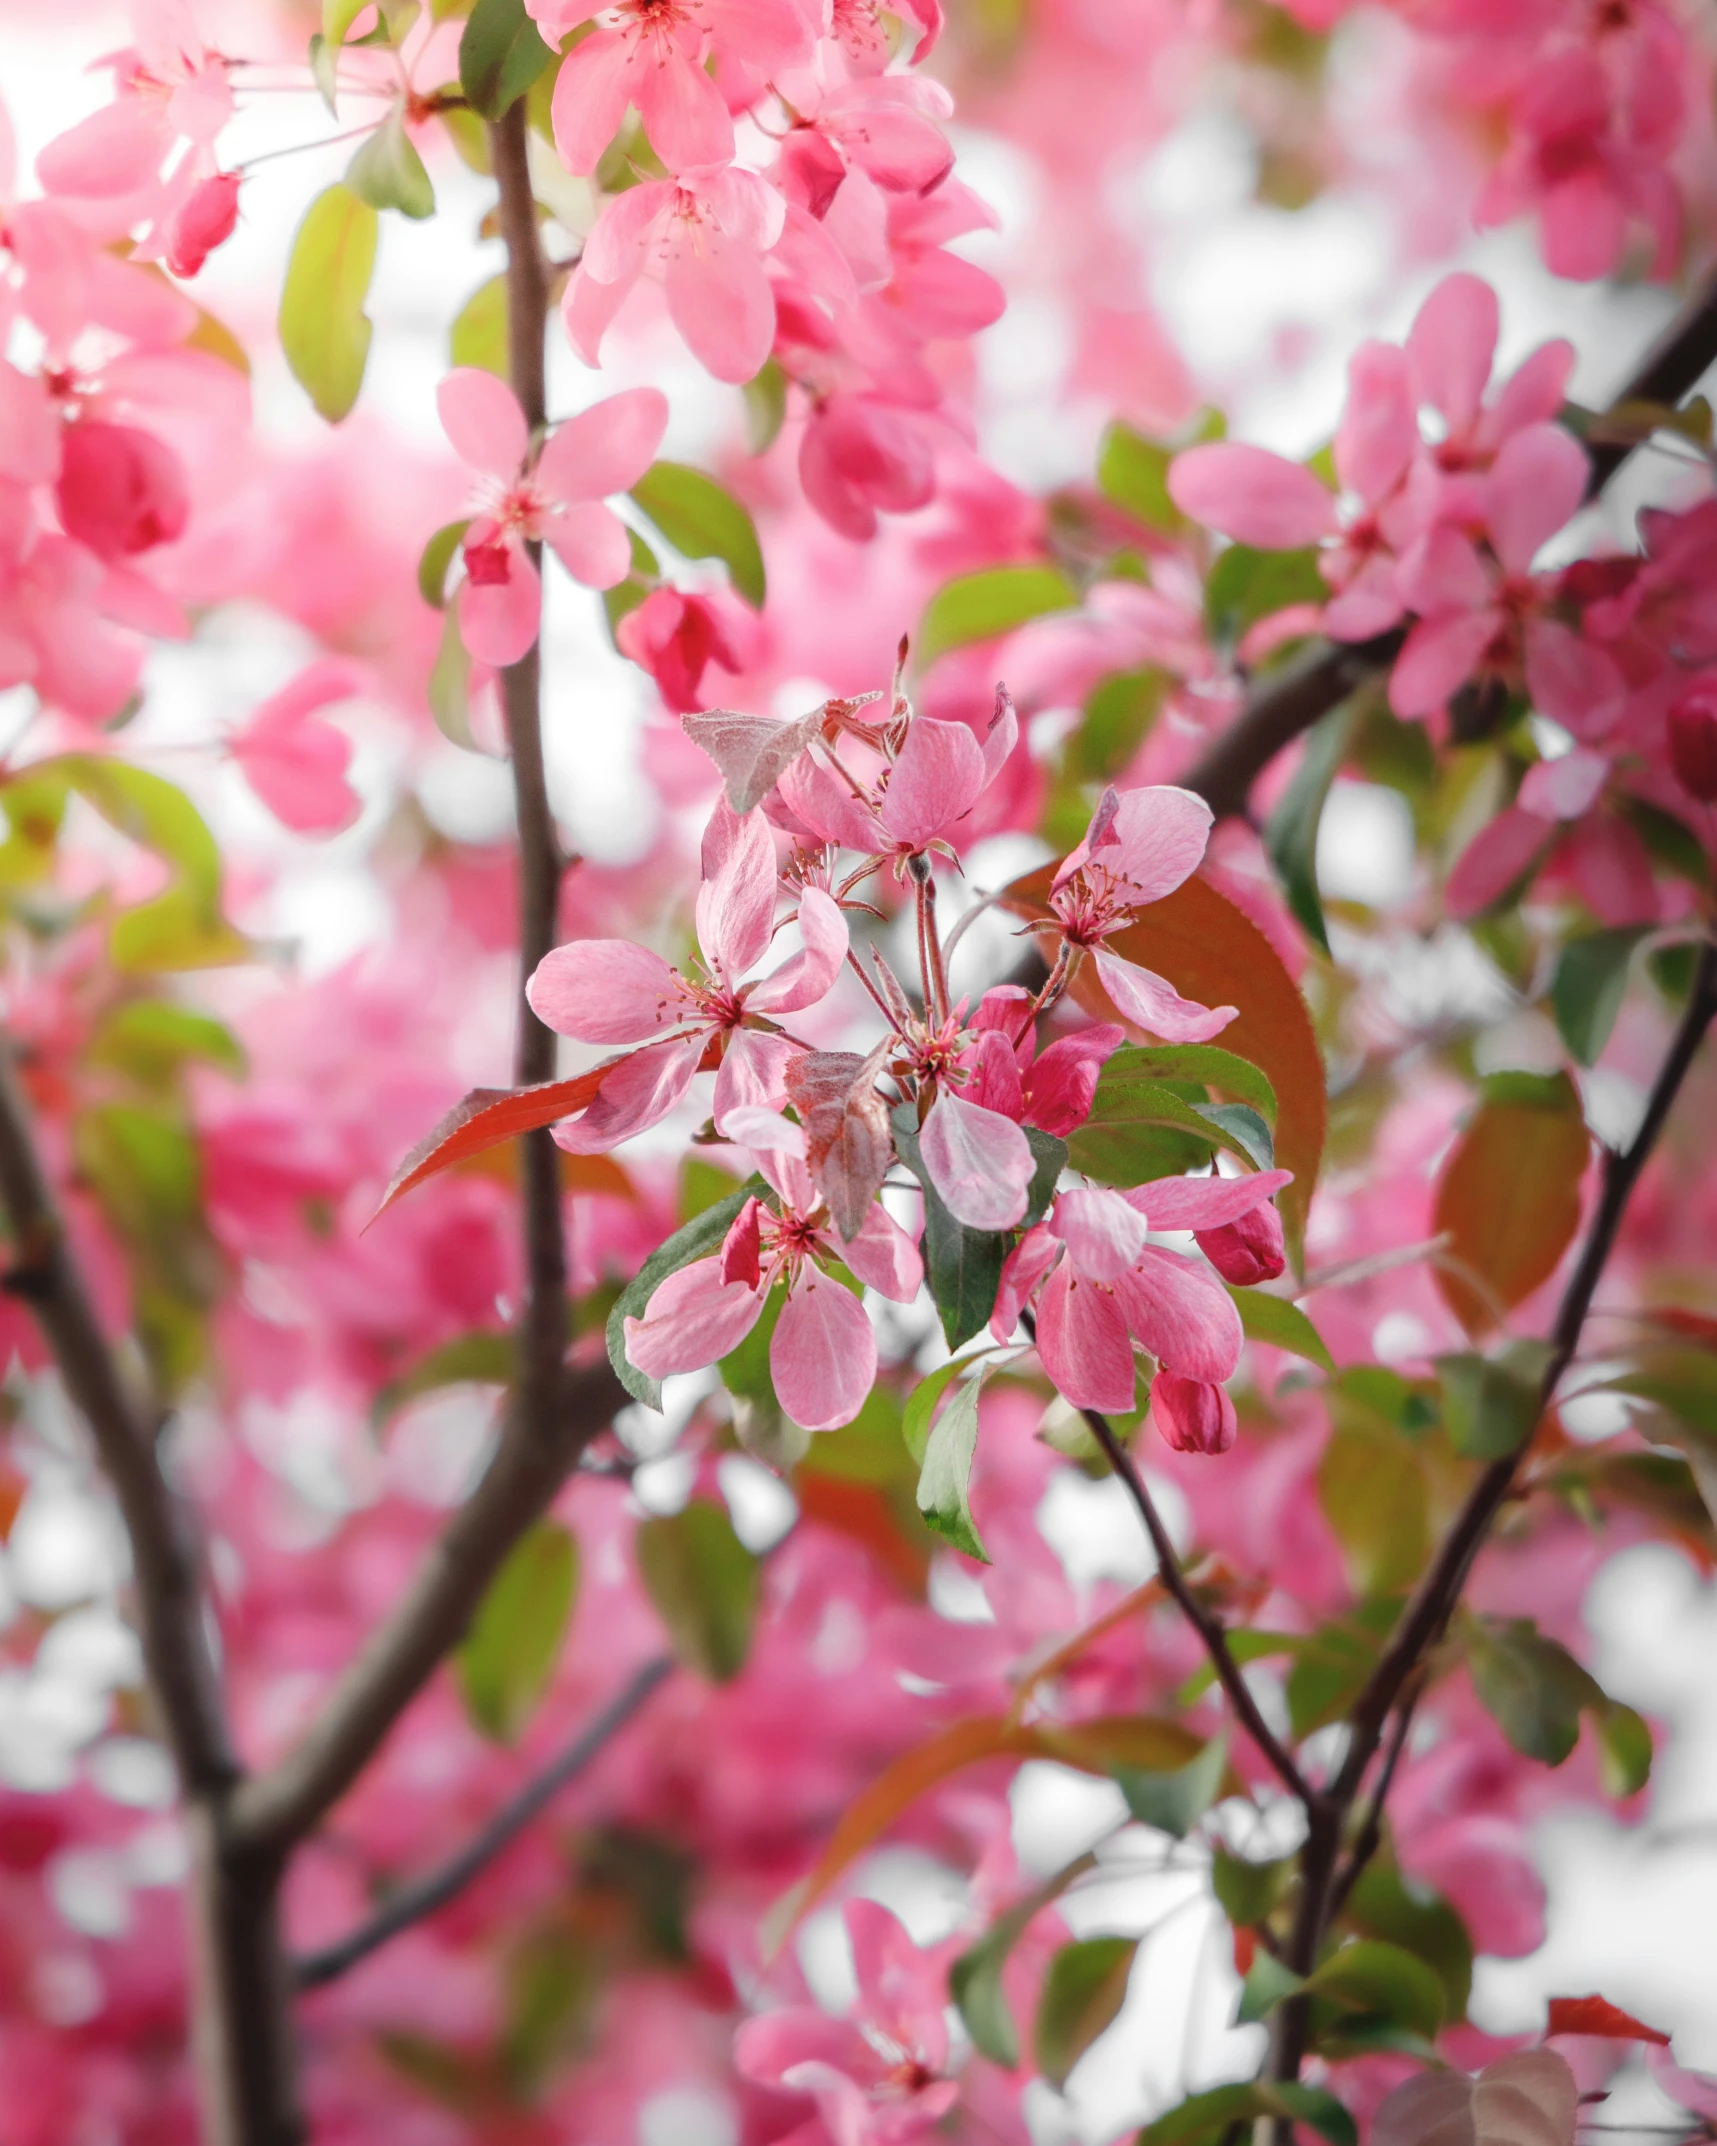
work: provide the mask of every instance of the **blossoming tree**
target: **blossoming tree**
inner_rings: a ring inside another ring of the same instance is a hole
[[[1468,2017],[1475,1958],[1531,1952],[1544,1933],[1527,1825],[1550,1807],[1648,1808],[1660,1728],[1601,1687],[1584,1652],[1585,1589],[1616,1553],[1651,1541],[1717,1568],[1717,504],[1710,407],[1693,392],[1717,351],[1710,22],[1656,0],[1221,0],[1200,10],[960,0],[136,0],[129,38],[29,171],[0,126],[0,1151],[10,1729],[0,1787],[0,2141],[210,2144],[1069,2136],[1080,2066],[1120,2037],[1136,2084],[1089,2133],[1571,2145],[1623,2057],[1642,2051],[1683,2136],[1717,2125],[1717,2085],[1608,1993],[1571,1990],[1500,2036]],[[1204,105],[1249,132],[1256,190],[1285,217],[1332,189],[1368,190],[1423,301],[1349,356],[1333,439],[1307,460],[1230,435],[1150,298],[1118,174]],[[251,358],[273,356],[204,306],[204,267],[244,262],[248,114],[281,97],[345,175],[297,203],[277,347],[323,429],[281,439],[251,418]],[[637,668],[642,764],[659,809],[620,867],[571,855],[544,740],[578,751],[625,712],[568,698],[544,605],[575,603]],[[377,250],[480,190],[488,283],[429,290],[446,452],[407,445],[367,388]],[[1575,351],[1553,340],[1496,370],[1503,310],[1492,282],[1447,262],[1473,228],[1508,227],[1540,250],[1545,287],[1614,278],[1664,288],[1657,343],[1570,400]],[[1051,311],[1079,475],[1038,497],[987,461],[980,348]],[[1198,1970],[1235,2030],[1165,2069],[1129,2005],[1158,1927],[1110,1909],[1117,1874],[1166,1872],[1217,1940]],[[383,908],[370,945],[326,974],[269,941],[270,887],[309,844],[361,857]],[[284,633],[297,652],[216,737],[173,729],[171,643]],[[963,113],[1034,166],[1038,228],[999,281],[964,246],[996,221],[953,149]],[[1410,862],[1391,899],[1337,898],[1330,804],[1387,799]],[[435,752],[505,768],[516,832],[456,839],[418,788]],[[1104,1827],[1048,1863],[1024,1837],[1024,1770],[1084,1778]],[[1131,1588],[1051,1524],[1070,1493],[1119,1502],[1136,1534]],[[40,1579],[54,1512],[112,1518],[111,1554],[71,1588]],[[889,1906],[881,1849],[934,1866],[944,1913]],[[695,365],[718,445],[663,458]]]

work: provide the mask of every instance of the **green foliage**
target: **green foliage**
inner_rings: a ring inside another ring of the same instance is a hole
[[[1590,933],[1566,942],[1559,955],[1550,993],[1557,1028],[1572,1056],[1585,1067],[1595,1063],[1608,1040],[1625,995],[1631,956],[1645,933],[1641,926]]]
[[[969,1502],[969,1484],[979,1425],[979,1402],[984,1375],[981,1369],[975,1377],[960,1385],[929,1429],[916,1496],[917,1508],[930,1528],[963,1554],[985,1563],[990,1561],[973,1522]]]
[[[1158,1771],[1119,1765],[1113,1771],[1133,1817],[1139,1822],[1180,1840],[1196,1827],[1219,1794],[1227,1768],[1227,1739],[1221,1735],[1211,1738],[1198,1753],[1182,1766]]]
[[[1289,2120],[1313,2129],[1332,2146],[1358,2146],[1358,2130],[1344,2106],[1327,2090],[1300,2083],[1253,2082],[1218,2087],[1190,2097],[1139,2132],[1137,2146],[1215,2146],[1233,2133],[1264,2119]]]
[[[345,175],[345,186],[360,200],[376,210],[394,210],[411,220],[424,220],[434,215],[435,193],[422,159],[406,133],[403,108],[398,105],[354,153]]]
[[[510,378],[510,355],[506,279],[498,274],[481,284],[460,310],[449,330],[449,356],[452,366],[486,369],[505,381]]]
[[[418,589],[425,602],[436,609],[444,609],[447,601],[446,581],[452,562],[471,524],[469,517],[440,526],[427,541],[420,556],[417,573]]]
[[[1322,604],[1330,594],[1318,568],[1316,548],[1288,551],[1261,551],[1236,542],[1223,550],[1213,565],[1204,588],[1206,620],[1214,641],[1232,646],[1257,622],[1292,604]]]
[[[468,1715],[481,1733],[496,1743],[512,1743],[522,1731],[547,1688],[565,1638],[577,1591],[579,1568],[577,1544],[565,1528],[550,1519],[538,1522],[514,1547],[485,1594],[455,1660],[457,1678]]]
[[[1001,1980],[1013,1948],[1038,1913],[1060,1896],[1074,1879],[1092,1867],[1094,1859],[1088,1852],[1071,1861],[995,1920],[976,1945],[953,1962],[949,1974],[950,1992],[977,2050],[1009,2071],[1017,2068],[1020,2058],[1018,2033]]]
[[[1166,673],[1153,667],[1115,673],[1099,681],[1087,697],[1080,726],[1068,741],[1068,770],[1082,782],[1105,783],[1121,777],[1155,724],[1169,680]]]
[[[1137,432],[1123,421],[1117,419],[1106,428],[1099,446],[1096,476],[1099,488],[1105,497],[1141,524],[1167,535],[1179,535],[1188,525],[1168,494],[1167,477],[1174,450]]]
[[[749,1651],[759,1592],[757,1559],[739,1542],[724,1506],[698,1498],[673,1516],[654,1516],[640,1523],[635,1538],[639,1575],[681,1661],[711,1682],[728,1682],[742,1670]]]
[[[361,390],[373,329],[364,309],[374,269],[378,229],[377,211],[345,185],[336,183],[312,201],[297,231],[285,276],[279,314],[280,341],[290,369],[324,419],[335,424],[349,414]]]
[[[609,1358],[617,1376],[633,1398],[658,1411],[661,1405],[661,1384],[634,1367],[625,1353],[624,1321],[628,1317],[641,1318],[651,1295],[662,1280],[696,1260],[714,1254],[746,1201],[762,1188],[762,1180],[754,1178],[683,1225],[659,1246],[621,1293],[607,1319],[606,1334]]]
[[[1357,1939],[1339,1946],[1304,1983],[1307,1994],[1326,2001],[1314,2011],[1314,2032],[1319,2040],[1334,2042],[1352,2037],[1355,2027],[1371,2023],[1431,2043],[1444,2020],[1444,1984],[1436,1972],[1412,1953],[1395,1944],[1375,1939]]]
[[[1589,1673],[1557,1642],[1538,1632],[1531,1619],[1472,1621],[1465,1638],[1468,1669],[1476,1695],[1517,1752],[1553,1767],[1562,1764],[1577,1744],[1582,1713],[1592,1717],[1607,1791],[1621,1797],[1636,1793],[1649,1777],[1652,1755],[1650,1732],[1635,1711],[1610,1700]]]
[[[212,1017],[164,999],[138,998],[123,1001],[105,1016],[94,1031],[86,1055],[87,1062],[121,1071],[143,1088],[158,1089],[170,1085],[193,1059],[209,1064],[239,1080],[245,1076],[248,1064],[244,1050],[227,1026]]]
[[[1212,1855],[1212,1885],[1218,1902],[1231,1922],[1240,1928],[1264,1923],[1287,1896],[1294,1878],[1295,1858],[1285,1857],[1255,1862],[1235,1855],[1218,1843]]]
[[[777,360],[771,358],[743,388],[748,445],[753,455],[764,454],[778,436],[786,417],[788,378]]]
[[[1515,1454],[1531,1437],[1540,1412],[1544,1378],[1552,1353],[1548,1343],[1518,1340],[1491,1359],[1469,1352],[1444,1356],[1437,1360],[1443,1395],[1443,1416],[1454,1451],[1470,1459],[1489,1461]]]
[[[1335,1366],[1327,1347],[1308,1315],[1291,1301],[1257,1289],[1231,1286],[1229,1292],[1240,1314],[1242,1329],[1248,1338],[1292,1353],[1333,1373]]]
[[[631,497],[667,542],[688,559],[717,558],[726,565],[735,590],[755,609],[762,609],[767,595],[764,561],[753,518],[743,504],[708,474],[686,465],[665,461],[654,464],[632,489]]]
[[[1456,2023],[1464,2019],[1471,1988],[1474,1952],[1471,1938],[1459,1914],[1445,1899],[1416,1880],[1408,1879],[1385,1857],[1372,1860],[1353,1886],[1343,1910],[1343,1922],[1360,1936],[1387,1940],[1425,1962],[1443,1984],[1445,2022]]]
[[[1053,1956],[1041,1990],[1035,2024],[1034,2043],[1038,2071],[1057,2089],[1063,2088],[1076,2063],[1119,2014],[1139,1941],[1133,1938],[1100,1937],[1067,1944]]]
[[[925,668],[953,649],[1000,636],[1040,616],[1075,608],[1080,600],[1077,590],[1059,569],[1048,565],[1018,565],[989,568],[954,578],[933,595],[923,615],[913,645],[917,662]]]
[[[1109,1185],[1134,1186],[1207,1163],[1218,1146],[1253,1168],[1269,1165],[1276,1101],[1271,1083],[1258,1067],[1211,1044],[1122,1048],[1104,1064],[1087,1122],[1073,1133],[1068,1144],[1072,1167]],[[1234,1103],[1212,1103],[1197,1099],[1212,1086],[1240,1099]]]
[[[470,659],[460,635],[456,611],[449,609],[444,619],[440,644],[427,684],[427,698],[436,726],[449,741],[469,752],[477,749],[471,729],[469,697]]]
[[[1290,910],[1325,956],[1330,950],[1316,870],[1317,840],[1322,811],[1335,778],[1347,756],[1356,721],[1356,704],[1350,700],[1327,714],[1312,730],[1296,771],[1265,826],[1265,845],[1282,882]]]
[[[461,37],[458,62],[461,88],[469,104],[486,120],[498,120],[550,64],[554,53],[542,39],[521,0],[476,0]]]
[[[636,530],[627,530],[631,555],[629,577],[601,594],[610,635],[618,647],[617,632],[621,620],[642,603],[661,579],[660,564],[655,554]]]
[[[1386,1594],[1411,1584],[1423,1567],[1430,1550],[1429,1477],[1425,1457],[1414,1442],[1368,1412],[1343,1407],[1337,1397],[1331,1405],[1332,1431],[1319,1462],[1317,1481],[1320,1505],[1341,1547],[1351,1583],[1360,1595]]]

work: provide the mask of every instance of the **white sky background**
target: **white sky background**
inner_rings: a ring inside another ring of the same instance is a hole
[[[1630,1832],[1593,1806],[1543,1824],[1536,1843],[1551,1893],[1550,1939],[1530,1960],[1479,1963],[1473,2016],[1498,2031],[1535,2031],[1547,1996],[1595,1990],[1673,2031],[1679,2058],[1717,2071],[1717,1595],[1676,1552],[1650,1547],[1614,1560],[1587,1603],[1600,1681],[1665,1725],[1649,1822]],[[1225,384],[1234,434],[1302,454],[1327,435],[1340,405],[1347,352],[1365,333],[1399,335],[1442,266],[1402,280],[1378,203],[1338,193],[1294,214],[1252,200],[1252,145],[1223,112],[1197,110],[1119,188],[1149,243],[1155,304],[1202,377]],[[47,1787],[79,1762],[140,1809],[162,1809],[172,1791],[150,1746],[98,1736],[109,1689],[136,1676],[135,1652],[113,1609],[122,1550],[70,1465],[46,1470],[0,1563],[0,1621],[22,1601],[70,1608],[32,1675],[0,1671],[0,1776]],[[1045,2140],[1099,2139],[1193,2084],[1248,2067],[1257,2033],[1228,2030],[1232,1981],[1208,1916],[1189,1906],[1173,1914],[1134,1982],[1124,2018],[1076,2074],[1066,2105],[1043,2088],[1035,2114]],[[550,724],[557,797],[579,847],[618,862],[648,843],[653,805],[635,765],[646,683],[613,653],[590,600],[552,574],[546,653],[556,701],[587,719]],[[473,238],[485,186],[446,161],[433,168],[442,214],[424,227],[385,217],[367,401],[409,438],[439,444],[432,392],[444,369],[446,322],[499,259]],[[198,298],[242,329],[255,354],[258,424],[283,440],[320,428],[266,337],[288,242],[306,200],[343,170],[351,145],[267,164],[244,189],[242,230],[198,285]],[[305,969],[324,970],[388,927],[365,863],[380,811],[334,842],[308,843],[275,830],[226,771],[191,784],[230,836],[281,861],[281,884],[258,928],[299,939]],[[1086,473],[1103,411],[1055,400],[1067,326],[1048,302],[1013,312],[982,344],[985,448],[1021,484],[1043,485]],[[1504,291],[1504,366],[1551,333],[1571,334],[1582,355],[1573,395],[1601,401],[1672,307],[1665,293],[1572,287],[1547,276],[1523,228],[1475,239],[1461,257]],[[163,651],[151,676],[158,693],[136,734],[156,744],[209,735],[287,677],[308,652],[276,623],[248,617],[213,622],[190,649]],[[121,11],[41,11],[0,4],[0,82],[20,136],[21,160],[100,100],[81,63],[125,38]],[[1014,1795],[1020,1842],[1034,1868],[1051,1869],[1113,1813],[1103,1789],[1050,1768],[1026,1768]],[[432,818],[467,839],[499,835],[511,817],[504,769],[436,744],[409,771]],[[1322,867],[1343,893],[1384,900],[1404,891],[1402,829],[1357,798],[1326,825]],[[129,1884],[172,1882],[179,1866],[169,1824],[144,1829],[125,1869],[86,1858],[58,1878],[66,1914],[89,1929],[113,1928]],[[969,247],[1006,276],[1029,223],[1035,176],[1013,144],[961,131],[962,172],[1002,212],[1003,231]],[[713,386],[687,358],[652,367],[676,412],[667,451],[698,460],[738,417],[738,393]],[[1133,1868],[1162,1849],[1135,1828],[1122,1847],[1127,1862],[1081,1911],[1081,1928],[1135,1928],[1175,1904],[1172,1879]],[[231,136],[233,157],[324,138],[342,128],[309,96],[262,99]],[[932,1876],[899,1857],[878,1867],[874,1887],[929,1937],[948,1912]],[[1107,1542],[1125,1564],[1131,1519],[1107,1508],[1112,1486],[1081,1486],[1067,1541]],[[580,367],[555,337],[550,406],[563,414],[625,383]],[[840,1947],[824,1923],[809,1937],[807,1959],[831,1994],[841,1989]],[[379,801],[401,770],[374,751],[357,776]],[[1284,328],[1302,332],[1305,353],[1292,374],[1268,365]],[[1652,2115],[1646,2093],[1610,2115]],[[564,780],[575,734],[579,782]]]

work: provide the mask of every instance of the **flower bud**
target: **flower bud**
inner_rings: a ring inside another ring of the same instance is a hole
[[[1708,802],[1717,798],[1717,680],[1701,680],[1671,709],[1668,719],[1668,747],[1671,766],[1682,785],[1693,797]]]
[[[105,560],[113,561],[177,538],[187,524],[189,499],[182,465],[172,449],[147,431],[86,418],[66,428],[57,498],[65,532]]]
[[[734,673],[744,668],[746,654],[737,644],[731,622],[708,596],[664,588],[655,590],[619,621],[615,638],[622,653],[653,675],[665,704],[676,713],[694,712],[706,704],[700,689],[704,671],[711,661]]]
[[[166,264],[174,275],[188,279],[199,273],[209,254],[225,242],[236,226],[240,177],[237,173],[222,173],[205,180],[196,186],[168,219],[163,233]]]
[[[1285,1269],[1284,1235],[1280,1217],[1273,1203],[1265,1200],[1233,1224],[1195,1233],[1196,1241],[1223,1280],[1238,1286],[1249,1286],[1278,1277]]]
[[[1161,1436],[1175,1450],[1213,1455],[1229,1451],[1237,1438],[1237,1418],[1232,1400],[1223,1387],[1162,1371],[1152,1380],[1151,1411]]]

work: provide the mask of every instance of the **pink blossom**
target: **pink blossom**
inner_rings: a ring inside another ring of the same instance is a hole
[[[87,418],[66,428],[57,493],[64,531],[110,562],[174,540],[184,532],[190,506],[184,471],[175,453],[154,435],[139,428]]]
[[[697,900],[697,930],[707,969],[688,976],[645,947],[614,939],[574,940],[547,955],[529,982],[528,997],[539,1018],[559,1033],[594,1044],[647,1044],[619,1061],[586,1111],[555,1129],[558,1142],[572,1152],[602,1152],[661,1119],[681,1099],[707,1055],[719,1055],[714,1111],[719,1129],[738,1111],[778,1112],[785,1099],[784,1072],[795,1047],[779,1030],[777,1017],[810,1008],[828,994],[847,953],[847,929],[838,905],[822,889],[808,885],[799,896],[798,919],[804,947],[761,978],[742,980],[767,954],[774,932],[777,877],[773,841],[760,811],[737,815],[719,799],[703,842],[704,879]]]
[[[259,706],[228,748],[253,791],[282,824],[300,832],[338,830],[357,816],[361,802],[347,779],[353,744],[344,732],[319,717],[318,710],[352,699],[365,688],[365,676],[354,664],[322,658]]]
[[[36,172],[49,195],[101,197],[135,194],[153,182],[176,143],[186,143],[192,151],[207,150],[232,116],[234,105],[224,60],[204,43],[188,0],[139,0],[134,10],[137,44],[112,56],[115,102],[55,138],[38,156]]]
[[[1221,1385],[1184,1377],[1164,1369],[1152,1380],[1150,1400],[1151,1416],[1164,1440],[1178,1451],[1215,1455],[1229,1451],[1236,1442],[1238,1427],[1234,1402]]]
[[[188,279],[197,276],[210,254],[226,242],[236,227],[241,179],[237,172],[219,173],[199,181],[163,222],[161,237],[164,261],[174,275]]]
[[[1675,775],[1689,795],[1705,803],[1717,798],[1717,680],[1708,676],[1695,682],[1671,707],[1668,718],[1668,754]]]
[[[700,593],[664,588],[654,590],[620,620],[615,636],[620,651],[653,675],[664,704],[675,713],[691,713],[707,705],[701,687],[704,672],[712,662],[734,675],[747,668],[749,646],[756,640],[750,615],[738,601],[719,592]]]
[[[604,502],[607,495],[629,489],[653,462],[668,420],[667,400],[654,388],[631,389],[609,398],[557,426],[533,462],[523,414],[510,389],[493,375],[476,368],[458,368],[442,382],[436,397],[443,425],[460,458],[484,479],[480,511],[462,539],[466,578],[459,596],[460,635],[473,655],[499,668],[519,660],[536,640],[540,617],[540,579],[524,546],[537,540],[549,544],[573,578],[596,589],[616,586],[629,572],[631,553],[625,526]]]
[[[898,865],[937,846],[946,850],[988,786],[997,778],[1018,742],[1018,723],[1010,695],[999,687],[987,729],[981,741],[969,725],[911,714],[898,733],[884,726],[869,733],[883,761],[869,780],[858,778],[844,762],[838,770],[811,749],[794,760],[778,780],[780,796],[798,823],[817,838]]]

